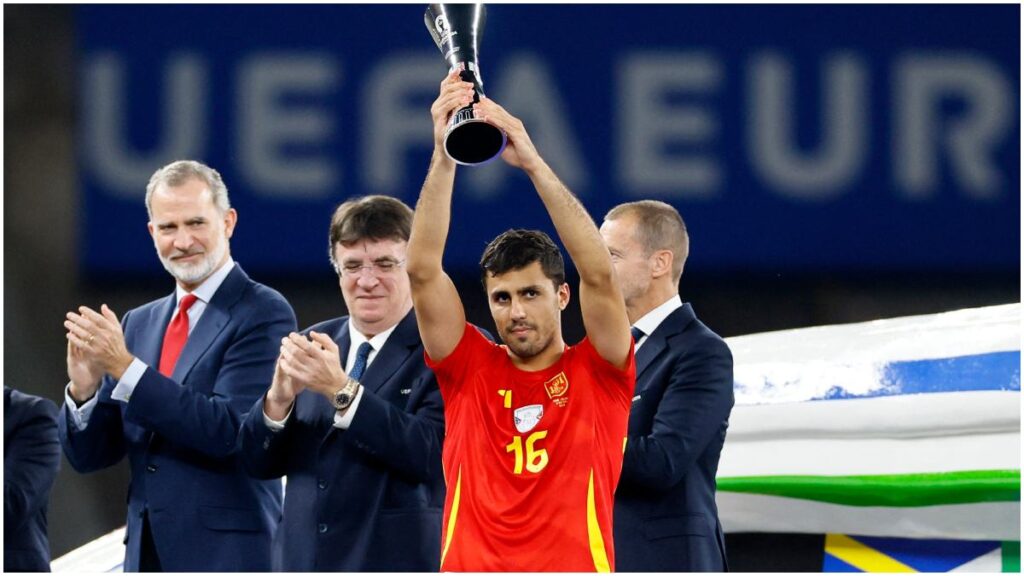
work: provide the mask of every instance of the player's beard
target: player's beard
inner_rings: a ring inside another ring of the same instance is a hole
[[[160,259],[164,269],[180,282],[186,284],[196,284],[207,278],[216,268],[226,255],[228,243],[225,238],[221,238],[213,249],[205,253],[200,261],[194,264],[176,263],[172,258],[188,254],[177,252],[167,257],[160,254]]]
[[[506,332],[504,340],[509,349],[519,358],[524,359],[532,358],[540,353],[549,346],[554,336],[550,334],[544,339],[539,333],[536,326],[531,324],[518,323],[510,326]],[[512,329],[523,324],[531,329],[538,338],[521,341],[512,333]]]

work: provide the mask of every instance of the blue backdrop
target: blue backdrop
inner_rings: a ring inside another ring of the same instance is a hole
[[[722,271],[1011,271],[1020,267],[1019,6],[880,5],[832,6],[490,5],[479,57],[486,93],[524,120],[538,148],[598,220],[615,203],[642,198],[660,198],[678,207],[691,229],[692,252],[688,267]],[[428,164],[431,144],[429,109],[446,66],[423,25],[424,5],[190,6],[80,6],[78,9],[78,143],[83,201],[81,257],[86,273],[162,273],[145,227],[144,188],[151,171],[177,158],[198,158],[221,170],[240,215],[232,252],[251,272],[296,273],[327,270],[326,237],[330,214],[339,201],[356,194],[387,193],[414,204]],[[499,163],[459,171],[447,266],[473,269],[486,242],[508,227],[552,228],[527,179]]]

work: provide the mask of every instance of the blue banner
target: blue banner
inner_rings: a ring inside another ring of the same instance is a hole
[[[598,220],[619,202],[656,197],[677,206],[688,224],[692,246],[688,269],[731,271],[871,271],[1008,272],[1020,268],[1020,7],[1016,5],[495,5],[490,5],[478,58],[487,94],[523,120],[540,152]],[[78,7],[78,144],[83,201],[81,259],[87,273],[162,273],[145,226],[144,187],[153,170],[177,158],[198,158],[221,171],[240,216],[232,246],[234,255],[250,272],[295,273],[327,271],[327,229],[334,206],[352,195],[391,194],[414,206],[432,151],[429,109],[446,66],[423,24],[424,5],[101,5]],[[472,271],[486,242],[508,227],[553,229],[527,178],[501,163],[459,170],[446,266]]]
[[[878,366],[880,387],[874,389],[853,391],[841,386],[834,386],[821,397],[810,400],[837,400],[898,395],[978,391],[1020,391],[1020,374],[1021,360],[1019,351],[1007,351],[981,354],[932,359],[888,362]]]

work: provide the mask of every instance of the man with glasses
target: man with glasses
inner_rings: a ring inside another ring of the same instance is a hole
[[[283,518],[273,546],[273,570],[295,572],[326,571],[438,571],[444,484],[441,468],[441,446],[444,434],[442,401],[434,375],[425,365],[405,267],[406,249],[413,215],[411,209],[396,198],[371,195],[341,203],[332,219],[329,235],[329,257],[338,275],[342,295],[350,315],[316,324],[301,334],[293,333],[284,338],[271,387],[250,412],[238,438],[248,472],[259,478],[288,477]]]

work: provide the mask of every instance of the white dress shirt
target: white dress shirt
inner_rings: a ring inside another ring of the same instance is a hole
[[[682,307],[682,299],[677,293],[668,300],[643,316],[633,325],[643,331],[644,335],[635,345],[635,350],[639,350],[642,344],[646,342],[649,335],[653,333],[667,317],[677,309]]]
[[[192,292],[198,298],[188,310],[189,326],[189,335],[194,328],[214,295],[233,268],[235,263],[229,255],[226,262]],[[112,399],[128,403],[134,390],[148,366],[135,356],[111,393]],[[65,389],[65,403],[69,406],[73,424],[78,431],[84,428],[97,402],[97,394],[78,407],[70,395],[70,381]],[[177,315],[181,300],[188,292],[177,284],[176,289],[176,304],[171,316],[172,320]]]

